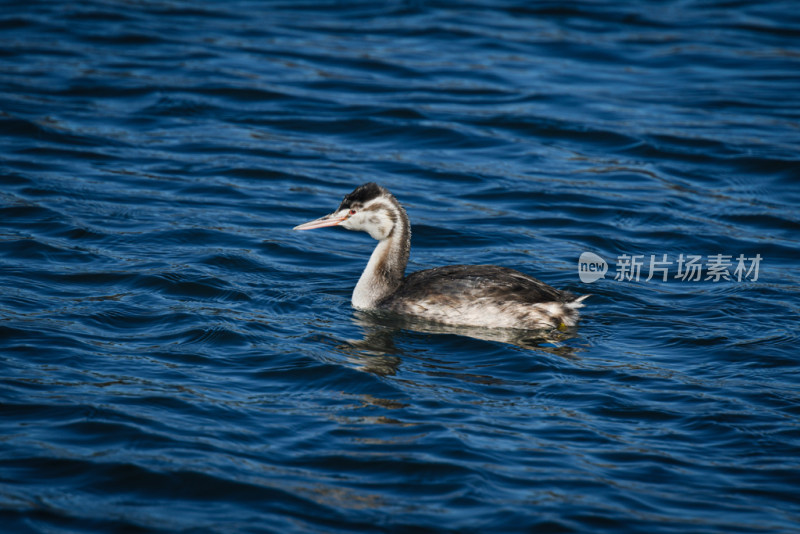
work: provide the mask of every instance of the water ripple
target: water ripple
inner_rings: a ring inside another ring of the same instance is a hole
[[[5,532],[71,532],[76,530],[330,532],[375,531],[502,532],[792,532],[800,521],[798,494],[798,246],[798,78],[800,21],[792,2],[534,3],[467,1],[430,3],[180,2],[103,2],[22,4],[0,17],[5,44],[0,54],[0,368],[0,512]],[[342,231],[292,232],[291,227],[334,210],[344,194],[365,181],[377,181],[395,192],[413,220],[411,271],[450,263],[493,263],[520,269],[577,294],[591,293],[580,326],[567,332],[548,333],[449,328],[353,312],[349,295],[373,247],[369,237]],[[614,280],[621,255],[762,256],[758,279],[681,281],[673,262],[667,279]],[[586,285],[576,275],[577,258],[590,250],[610,263],[605,279]]]

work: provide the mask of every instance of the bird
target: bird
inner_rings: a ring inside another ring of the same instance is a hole
[[[392,193],[373,181],[359,186],[346,196],[334,212],[297,226],[292,230],[307,230],[338,226],[349,230],[366,232],[378,242],[352,293],[352,306],[358,310],[390,312],[452,326],[523,329],[564,328],[575,326],[579,318],[578,310],[589,295],[577,297],[568,292],[556,289],[537,279],[514,269],[493,265],[449,265],[415,272],[404,276],[410,253],[411,227],[406,211]]]

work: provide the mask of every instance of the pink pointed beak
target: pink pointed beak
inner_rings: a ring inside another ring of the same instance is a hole
[[[293,228],[293,230],[308,230],[326,227],[335,226],[345,221],[349,217],[345,216],[336,217],[331,214],[299,225]]]

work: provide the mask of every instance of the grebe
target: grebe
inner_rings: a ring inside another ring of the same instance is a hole
[[[578,319],[578,311],[587,295],[577,298],[569,293],[558,290],[532,277],[512,269],[493,265],[452,265],[420,271],[404,277],[410,251],[410,224],[405,210],[389,191],[373,182],[358,187],[344,198],[337,210],[318,219],[296,226],[293,230],[306,230],[334,226],[366,232],[378,242],[353,292],[351,305],[360,310],[379,310],[415,316],[444,324],[498,328],[533,329],[574,326]]]

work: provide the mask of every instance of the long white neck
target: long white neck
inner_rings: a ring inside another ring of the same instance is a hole
[[[388,237],[379,241],[370,258],[354,290],[352,297],[352,304],[355,308],[364,310],[376,308],[378,304],[396,291],[402,282],[410,251],[410,226],[404,210],[398,213],[397,222]]]

